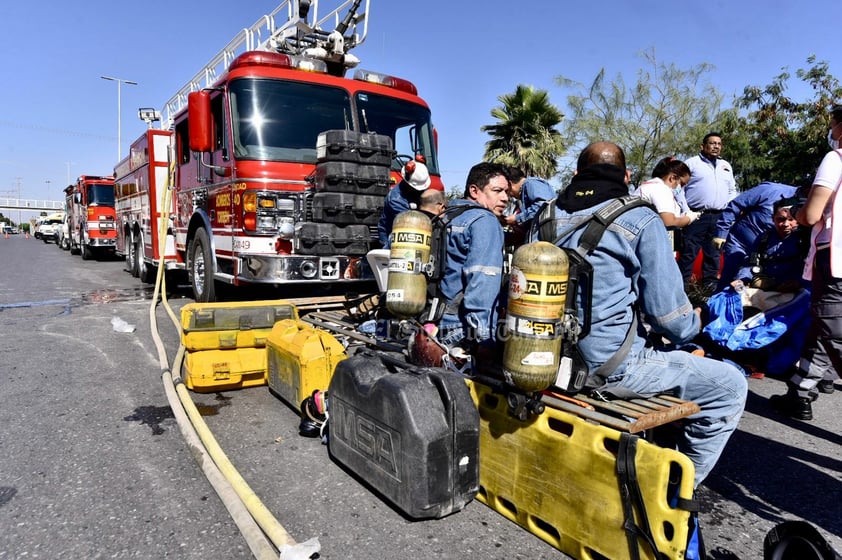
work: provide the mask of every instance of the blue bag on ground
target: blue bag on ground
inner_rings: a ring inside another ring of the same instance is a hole
[[[795,294],[791,300],[756,314],[744,321],[742,295],[729,286],[711,297],[707,303],[710,320],[702,332],[718,345],[731,351],[767,349],[766,372],[772,374],[784,374],[798,360],[810,320],[810,291],[802,290]]]

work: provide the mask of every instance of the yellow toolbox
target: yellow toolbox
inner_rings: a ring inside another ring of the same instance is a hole
[[[524,423],[508,414],[506,398],[482,383],[467,381],[480,414],[480,488],[477,499],[573,558],[608,558],[619,560],[631,558],[623,525],[624,519],[616,466],[621,431],[591,423],[575,415],[549,407]],[[637,477],[655,542],[664,558],[683,559],[687,540],[689,512],[669,506],[668,487],[683,499],[691,500],[693,491],[694,465],[684,454],[640,440],[637,444],[636,459]],[[653,559],[652,550],[642,544],[639,548],[641,558]]]
[[[288,319],[280,321],[275,325],[268,337],[267,348],[268,386],[278,395],[297,410],[303,399],[311,395],[314,390],[327,390],[337,363],[347,357],[344,346],[331,334],[299,320]]]
[[[211,392],[266,385],[267,359],[265,346],[260,348],[238,348],[222,350],[205,350],[186,353],[183,368],[183,377],[187,388],[197,392]]]
[[[268,301],[209,303],[193,303],[185,305],[181,311],[182,342],[188,352],[211,350],[220,350],[236,348],[254,348],[265,347],[268,335],[275,323],[281,320],[298,318],[297,310],[293,304],[283,300],[266,300]]]

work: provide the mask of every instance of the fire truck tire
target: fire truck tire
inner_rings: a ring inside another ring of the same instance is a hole
[[[214,256],[211,251],[211,247],[207,233],[203,228],[199,228],[196,232],[192,245],[190,264],[190,279],[195,301],[201,303],[214,302],[216,297],[213,273],[213,260]]]
[[[132,276],[137,277],[138,275],[137,264],[138,250],[133,233],[126,236],[126,250],[125,255],[126,265],[126,269]]]
[[[80,250],[81,256],[83,260],[89,260],[93,258],[93,253],[91,248],[82,240]]]
[[[144,259],[143,248],[143,238],[141,234],[136,241],[135,247],[136,269],[137,273],[136,275],[142,282],[147,284],[155,282],[156,272],[155,267],[149,266]]]

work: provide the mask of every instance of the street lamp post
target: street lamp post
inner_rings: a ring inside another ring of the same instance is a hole
[[[69,186],[71,183],[70,170],[70,166],[74,164],[75,164],[75,162],[67,161],[66,163],[65,161],[67,172],[67,185]]]
[[[122,155],[121,144],[121,84],[138,85],[137,82],[109,76],[101,76],[101,79],[112,81],[116,81],[118,85],[117,90],[117,100],[118,122],[118,134],[117,132],[118,148],[117,161],[119,161]]]

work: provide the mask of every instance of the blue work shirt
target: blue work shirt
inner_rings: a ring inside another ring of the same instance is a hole
[[[751,246],[759,235],[773,227],[773,204],[781,199],[794,196],[797,191],[796,187],[784,184],[769,182],[763,182],[739,195],[728,204],[717,220],[716,226],[715,237],[727,239],[729,244],[736,244],[744,250]]]
[[[516,223],[526,226],[534,217],[538,213],[544,201],[553,200],[556,196],[556,192],[548,182],[543,179],[535,177],[527,177],[521,187],[520,201],[521,205],[521,211],[516,218]]]
[[[403,181],[401,181],[390,190],[385,199],[383,208],[380,219],[378,223],[378,237],[380,242],[384,248],[390,248],[390,242],[389,237],[392,230],[394,221],[397,215],[405,211],[412,209],[417,209],[417,200],[413,203],[408,197],[420,196],[420,192],[415,190]]]
[[[578,346],[591,372],[609,360],[621,347],[631,324],[636,304],[653,331],[676,343],[686,343],[699,333],[700,323],[683,289],[683,282],[665,226],[657,213],[648,207],[636,207],[620,215],[609,225],[597,247],[586,257],[593,267],[593,283],[590,333],[579,340]],[[557,234],[575,224],[580,224],[609,201],[572,213],[556,208]],[[628,363],[632,361],[643,351],[646,341],[644,327],[639,325],[632,347],[627,358],[611,375],[623,374]],[[581,227],[569,234],[558,243],[561,247],[575,249],[585,228]],[[579,300],[579,320],[584,321],[584,299]],[[531,233],[532,241],[537,240],[537,231]]]
[[[448,330],[462,329],[462,336],[472,337],[480,344],[490,344],[494,342],[502,280],[504,236],[501,225],[496,215],[472,201],[463,199],[450,202],[448,209],[464,205],[475,206],[476,210],[468,210],[452,219],[447,236],[447,257],[440,287],[449,307],[454,307],[453,300],[462,293],[462,299],[458,306],[458,313],[445,312],[439,326],[446,344],[457,342],[448,338]]]
[[[691,172],[690,182],[683,189],[684,197],[689,208],[694,211],[709,210],[722,210],[737,194],[736,183],[730,163],[718,157],[714,162],[699,154],[685,161]]]

